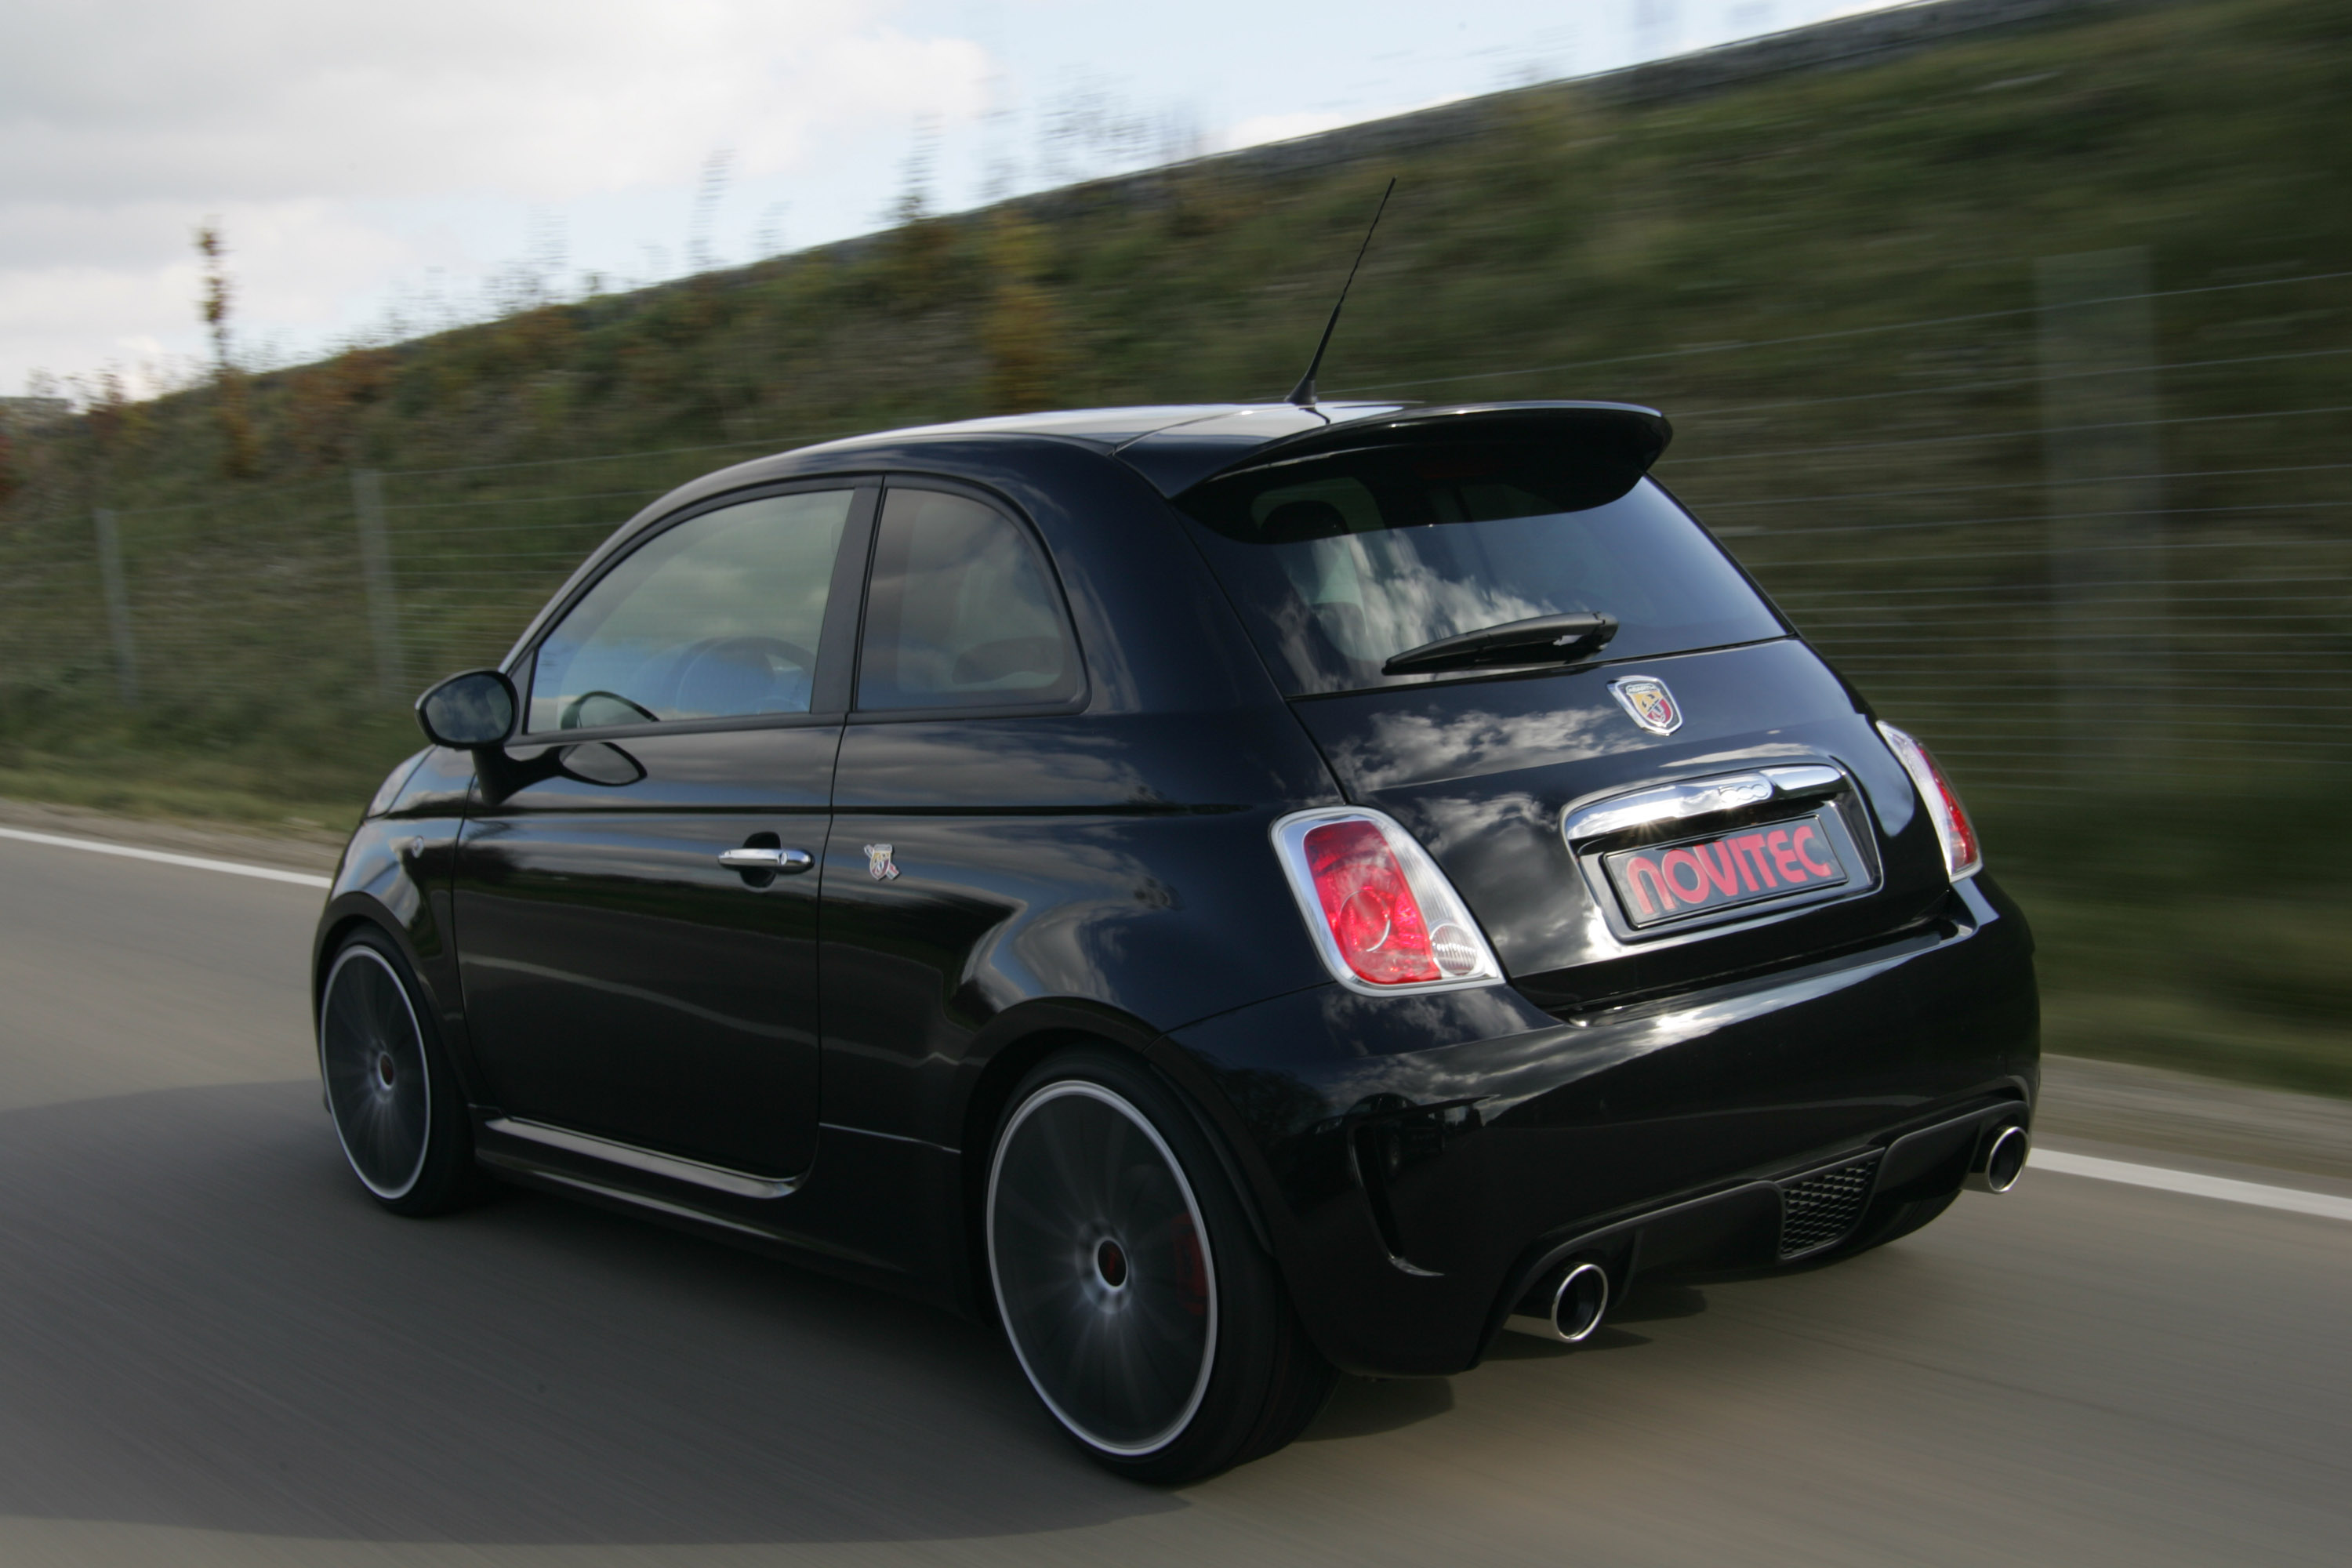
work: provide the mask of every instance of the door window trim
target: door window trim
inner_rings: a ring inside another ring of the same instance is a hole
[[[1058,566],[1040,531],[1019,507],[1002,495],[980,486],[943,476],[912,472],[885,474],[865,535],[866,560],[852,648],[851,674],[856,679],[872,591],[872,573],[881,512],[890,489],[914,489],[946,494],[979,503],[1003,517],[1023,533],[1043,564],[1060,626],[1077,668],[1077,684],[1071,696],[1046,701],[926,708],[859,709],[852,693],[845,721],[857,724],[1069,715],[1084,711],[1090,700],[1091,689],[1087,663]]]
[[[875,527],[883,487],[878,476],[867,474],[771,482],[702,499],[645,528],[546,613],[536,633],[506,668],[525,699],[525,710],[541,647],[585,596],[649,542],[696,519],[740,504],[785,495],[848,490],[852,498],[837,546],[817,648],[809,710],[537,731],[519,728],[509,748],[566,746],[581,742],[841,723],[847,711]]]

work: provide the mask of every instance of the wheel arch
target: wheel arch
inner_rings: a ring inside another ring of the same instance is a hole
[[[1081,1046],[1101,1046],[1131,1055],[1163,1081],[1192,1117],[1233,1188],[1262,1250],[1280,1261],[1267,1221],[1266,1194],[1229,1130],[1230,1107],[1220,1116],[1215,1086],[1188,1064],[1165,1035],[1129,1015],[1096,1004],[1040,1001],[1010,1010],[992,1023],[986,1050],[959,1112],[960,1146],[963,1152],[961,1215],[969,1294],[973,1307],[987,1317],[989,1267],[986,1252],[985,1200],[992,1146],[1015,1088],[1038,1065],[1060,1050]]]
[[[385,904],[366,892],[349,892],[331,900],[317,927],[310,973],[310,1031],[315,1054],[325,984],[335,961],[355,933],[370,930],[391,942],[423,994],[419,998],[438,1034],[440,1046],[458,1080],[458,1087],[468,1103],[482,1102],[479,1081],[465,1043],[462,1001],[448,991],[453,983],[439,952],[420,948],[414,931]]]

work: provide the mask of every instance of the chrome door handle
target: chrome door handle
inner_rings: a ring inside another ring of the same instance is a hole
[[[716,858],[724,868],[740,872],[765,872],[788,875],[806,871],[814,864],[811,852],[797,848],[739,847],[723,851]]]

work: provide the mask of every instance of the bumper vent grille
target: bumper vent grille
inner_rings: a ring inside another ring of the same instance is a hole
[[[1850,1236],[1862,1217],[1878,1156],[1874,1155],[1781,1184],[1782,1217],[1779,1253],[1784,1260],[1830,1246]]]

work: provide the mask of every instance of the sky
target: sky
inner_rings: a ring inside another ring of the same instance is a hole
[[[217,221],[229,246],[234,353],[255,369],[480,318],[520,298],[573,298],[822,244],[877,228],[914,176],[942,211],[1183,156],[1284,139],[1522,83],[1589,74],[1864,9],[1870,0],[1192,0],[1181,6],[1050,0],[412,0],[394,5],[264,0],[9,0],[0,10],[0,394],[84,391],[109,370],[142,395],[188,377],[210,351],[198,317],[197,226]]]

